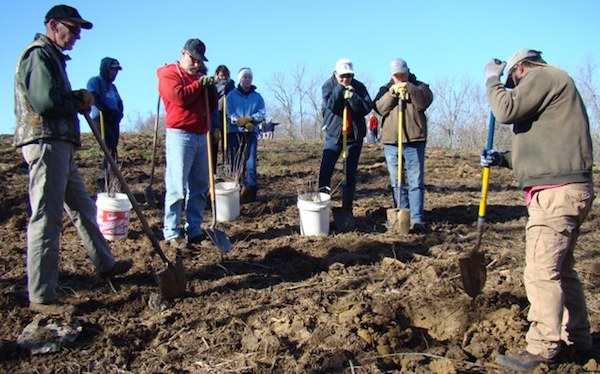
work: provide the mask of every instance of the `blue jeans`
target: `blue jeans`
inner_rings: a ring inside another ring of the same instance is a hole
[[[411,224],[418,223],[424,223],[424,173],[425,151],[425,142],[413,142],[403,144],[403,177],[401,183],[401,191],[400,208],[405,209],[410,209],[411,219]],[[398,177],[398,148],[396,145],[384,144],[384,153],[389,174],[393,197],[393,204],[394,208],[398,208],[398,189],[397,185]],[[406,177],[408,180],[408,189],[406,185]]]
[[[346,186],[343,192],[342,201],[342,206],[346,208],[352,208],[357,182],[357,169],[363,142],[362,138],[358,141],[354,141],[347,144],[347,156],[345,168],[345,178]],[[331,180],[336,163],[342,152],[342,144],[335,143],[330,141],[325,141],[319,174],[319,188],[327,187],[331,188]]]
[[[201,135],[175,129],[166,129],[166,160],[165,183],[166,187],[164,224],[163,233],[165,239],[167,240],[182,236],[180,230],[182,215],[182,208],[185,207],[186,217],[185,232],[188,238],[193,238],[202,235],[201,225],[203,221],[202,213],[206,205],[209,185],[208,172],[207,137],[206,133]]]
[[[258,191],[259,188],[257,172],[257,157],[258,135],[256,132],[228,132],[228,148],[229,156],[232,161],[232,167],[238,164],[237,158],[242,156],[244,161],[245,159],[244,166],[245,180],[242,180],[242,185]]]

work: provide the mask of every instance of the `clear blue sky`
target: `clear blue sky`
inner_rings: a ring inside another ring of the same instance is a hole
[[[371,80],[374,90],[389,79],[389,61],[395,57],[403,57],[420,80],[430,83],[439,78],[457,76],[482,80],[483,67],[492,56],[506,60],[515,50],[526,47],[541,50],[547,61],[564,68],[573,75],[588,55],[600,65],[599,24],[600,0],[511,0],[498,2],[455,0],[406,1],[394,0],[357,1],[352,0],[254,1],[157,1],[73,0],[65,4],[76,7],[84,18],[94,23],[93,29],[83,31],[73,50],[68,53],[72,57],[67,69],[73,88],[84,88],[89,78],[98,74],[100,60],[107,56],[117,58],[123,67],[115,82],[124,101],[126,111],[123,126],[128,127],[128,117],[155,112],[157,93],[156,68],[165,63],[176,61],[186,40],[191,37],[201,38],[207,46],[209,75],[220,63],[229,66],[234,80],[239,67],[250,66],[254,73],[254,83],[265,97],[268,113],[270,100],[265,83],[277,73],[291,73],[299,66],[305,66],[309,76],[326,76],[331,72],[337,59],[347,57],[353,60],[357,80]],[[44,32],[43,20],[46,12],[58,2],[42,0],[30,1],[6,1],[0,14],[0,32],[4,37],[0,71],[0,134],[12,134],[14,129],[13,96],[14,68],[19,54],[37,32]],[[87,125],[82,123],[82,130],[87,131]]]

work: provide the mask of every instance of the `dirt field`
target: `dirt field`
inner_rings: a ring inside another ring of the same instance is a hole
[[[27,307],[25,238],[29,209],[27,194],[27,168],[19,153],[11,147],[12,136],[0,136],[0,236],[2,240],[0,263],[0,350],[0,371],[7,373],[69,373],[92,372],[125,373],[504,373],[494,362],[496,355],[523,349],[528,306],[522,281],[526,212],[521,194],[509,170],[492,169],[487,219],[482,245],[488,256],[487,282],[482,295],[473,300],[463,293],[457,263],[458,256],[474,245],[481,179],[477,154],[438,149],[427,149],[426,207],[427,234],[394,235],[386,231],[386,209],[392,206],[382,148],[378,145],[364,146],[354,212],[358,228],[349,234],[333,231],[326,237],[300,237],[297,194],[310,178],[316,182],[322,143],[275,140],[259,143],[260,202],[242,206],[241,218],[217,225],[231,238],[234,250],[223,258],[213,245],[201,246],[186,252],[183,260],[189,277],[188,294],[161,313],[149,307],[148,301],[158,290],[152,273],[162,266],[133,211],[127,240],[110,242],[113,252],[120,257],[132,257],[136,262],[131,272],[114,282],[117,292],[97,277],[82,248],[73,225],[65,217],[61,242],[60,297],[83,310],[76,318],[83,328],[77,340],[57,353],[33,356],[15,346],[16,338],[35,316]],[[600,338],[600,267],[598,263],[600,235],[600,213],[597,202],[582,230],[576,253],[580,277],[584,281],[594,336]],[[121,145],[122,168],[156,235],[162,238],[162,206],[149,210],[143,199],[150,172],[151,135],[123,134]],[[91,194],[95,196],[100,150],[89,133],[77,158]],[[584,363],[563,362],[556,373],[599,372],[595,359]],[[161,202],[164,192],[164,153],[162,145],[154,190]],[[340,181],[343,175],[337,171],[333,181]],[[595,184],[600,186],[600,177],[595,170]],[[211,222],[211,212],[206,210],[206,222]],[[341,198],[334,194],[336,206]]]

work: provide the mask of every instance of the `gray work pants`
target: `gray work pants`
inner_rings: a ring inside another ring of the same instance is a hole
[[[68,142],[56,140],[51,140],[22,146],[23,157],[29,166],[29,195],[31,214],[27,232],[27,265],[29,300],[36,303],[48,303],[57,299],[56,288],[58,280],[60,236],[62,229],[63,209],[66,211],[77,229],[87,253],[98,272],[108,271],[114,266],[115,260],[106,241],[99,230],[96,220],[96,207],[85,186],[74,158],[74,145]]]

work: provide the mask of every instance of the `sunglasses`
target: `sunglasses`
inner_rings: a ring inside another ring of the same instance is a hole
[[[353,78],[354,75],[349,73],[345,74],[343,74],[339,76],[342,79],[348,79]]]
[[[61,21],[58,22],[60,23],[67,28],[72,35],[77,36],[80,34],[80,27],[78,26],[68,24]]]
[[[192,62],[193,64],[197,64],[201,63],[201,60],[197,59],[196,59],[193,57],[192,56],[187,50],[186,53]]]

